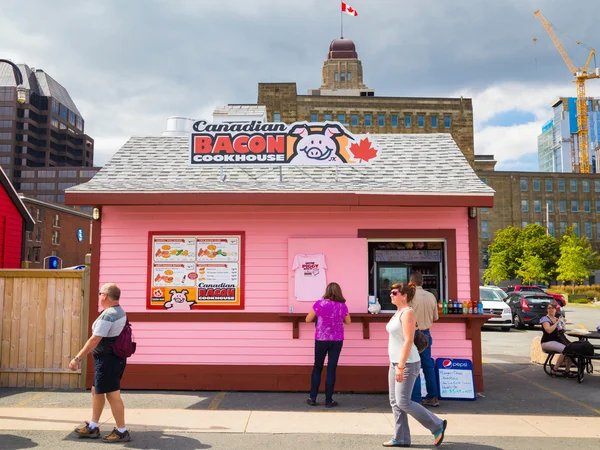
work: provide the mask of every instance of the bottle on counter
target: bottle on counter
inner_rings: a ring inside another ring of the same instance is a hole
[[[460,305],[458,300],[454,300],[454,312],[455,314],[459,314],[461,313],[460,309]]]
[[[478,305],[479,301],[475,299],[473,301],[472,299],[473,305],[473,314],[478,314]]]
[[[443,313],[443,305],[441,300],[439,300],[437,305],[438,311],[438,315],[442,315]]]
[[[444,314],[448,314],[448,301],[449,300],[445,299],[443,301],[443,309],[442,313]]]
[[[483,315],[483,306],[482,302],[478,302],[477,314],[482,315]]]
[[[468,303],[468,312],[466,313],[470,314],[473,314],[473,300],[469,300]]]

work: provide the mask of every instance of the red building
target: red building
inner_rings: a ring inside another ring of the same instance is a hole
[[[17,194],[14,188],[8,179],[4,171],[0,167],[0,268],[20,268],[24,245],[24,237],[25,231],[32,231],[34,224],[33,219]]]

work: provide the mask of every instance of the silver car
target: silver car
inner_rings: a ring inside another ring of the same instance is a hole
[[[484,327],[500,327],[504,331],[510,331],[512,325],[512,320],[511,309],[504,301],[507,296],[503,290],[494,286],[480,286],[480,300],[483,305],[483,310],[484,314],[494,314],[502,317],[493,318],[484,323]]]

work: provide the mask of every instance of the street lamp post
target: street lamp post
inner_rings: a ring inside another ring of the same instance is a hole
[[[23,85],[23,77],[21,72],[17,65],[10,61],[5,59],[0,59],[0,63],[4,62],[8,64],[12,67],[16,83],[17,83],[16,90],[17,88],[17,101],[21,104],[25,103],[26,99],[26,89]]]

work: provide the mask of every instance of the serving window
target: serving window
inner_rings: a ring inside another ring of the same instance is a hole
[[[208,309],[229,309],[238,310],[244,308],[244,232],[215,233],[211,232],[186,233],[164,232],[149,232],[147,303],[147,310],[175,311],[180,312]]]
[[[369,297],[379,302],[382,311],[393,311],[397,309],[391,302],[390,294],[391,286],[395,283],[405,283],[409,282],[411,272],[419,271],[423,276],[423,288],[433,294],[438,299],[447,297],[446,270],[446,246],[444,240],[415,241],[411,240],[370,239],[368,243],[369,273]]]

